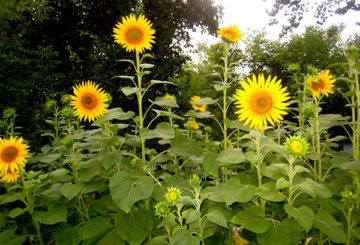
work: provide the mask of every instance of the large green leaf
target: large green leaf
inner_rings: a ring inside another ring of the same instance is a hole
[[[109,185],[111,196],[114,201],[119,208],[128,213],[133,205],[140,200],[149,198],[153,192],[154,186],[153,180],[147,176],[142,176],[138,178],[134,178],[130,176],[127,172],[117,172],[111,177]]]
[[[226,182],[225,182],[223,190],[224,190],[224,198],[226,202],[227,205],[231,205],[235,202],[248,202],[252,199],[256,192],[258,188],[252,185],[247,185],[241,184],[240,180],[236,178],[233,178]]]
[[[218,155],[217,160],[218,161],[222,163],[229,164],[235,164],[239,163],[244,162],[246,158],[241,149],[239,148],[231,148],[224,151],[223,151]]]
[[[314,215],[315,217],[313,210],[308,207],[304,205],[298,208],[295,208],[290,205],[286,204],[284,206],[285,211],[289,214],[288,215],[296,219],[299,223],[305,230],[307,232],[309,232],[312,227],[314,219]]]
[[[200,241],[198,237],[192,235],[186,231],[182,229],[178,229],[180,230],[177,230],[172,239],[170,245],[199,245],[200,243]]]
[[[81,190],[83,187],[83,183],[78,183],[74,184],[70,183],[66,183],[60,188],[61,192],[64,196],[70,200],[79,194]]]
[[[115,218],[115,223],[118,234],[119,233],[120,237],[127,241],[132,245],[140,245],[148,236],[152,232],[153,226],[153,215],[150,211],[142,209],[138,209],[131,212],[127,214],[120,211]]]
[[[268,229],[265,233],[259,234],[258,233],[257,239],[258,237],[258,242],[263,245],[298,245],[301,241],[301,231],[300,227],[296,221],[288,219],[286,219],[279,223],[275,222],[271,224],[270,229]]]
[[[24,243],[27,237],[26,235],[16,235],[15,232],[16,229],[9,229],[7,230],[6,230],[1,233],[0,234],[0,244],[5,245],[20,245]]]
[[[325,211],[321,209],[320,209],[316,215],[315,214],[314,227],[319,229],[320,231],[329,236],[332,241],[338,243],[343,243],[346,241],[346,237],[344,231],[342,223],[339,222],[334,219],[330,214]]]
[[[217,209],[210,211],[206,216],[210,222],[211,221],[213,223],[223,227],[228,228],[227,221],[225,215],[219,210],[215,210]]]
[[[81,242],[83,235],[83,228],[84,227],[80,226],[73,227],[68,224],[60,224],[57,228],[56,234],[55,235],[55,239],[56,245],[77,245]]]
[[[98,216],[88,221],[83,230],[83,241],[84,245],[92,244],[96,244],[100,240],[107,234],[112,230],[113,226],[110,222],[109,218],[105,216]]]
[[[187,157],[199,157],[202,155],[203,151],[202,147],[196,142],[192,140],[188,139],[181,135],[181,133],[177,133],[174,139],[171,140],[172,150],[179,155]]]
[[[157,97],[153,103],[160,106],[165,107],[163,106],[168,107],[178,108],[178,106],[175,100],[165,99],[167,98],[161,97]]]
[[[303,192],[307,193],[308,194],[314,198],[326,199],[330,197],[331,197],[332,194],[328,187],[323,184],[319,184],[319,183],[311,179],[307,178],[306,180],[299,185]]]
[[[144,136],[145,139],[160,138],[165,139],[171,139],[175,137],[175,133],[173,128],[171,127],[169,123],[163,122],[161,124],[160,122],[154,130],[150,130],[146,128],[143,128],[140,132],[141,135]]]
[[[257,195],[265,199],[266,200],[274,202],[280,202],[284,200],[285,200],[286,196],[277,190],[276,189],[276,184],[271,182],[269,182],[264,184],[263,184],[257,188],[256,195]]]
[[[114,166],[116,163],[121,161],[122,157],[122,153],[118,151],[114,151],[112,152],[103,152],[99,154],[97,158],[98,158],[102,166],[107,170]]]
[[[253,232],[258,233],[263,233],[267,231],[271,226],[272,222],[267,219],[263,216],[263,212],[262,207],[257,206],[253,206],[253,207],[248,208],[241,211],[236,214],[233,218],[231,222],[235,224],[244,226],[247,229]]]
[[[67,220],[67,210],[66,206],[59,204],[55,204],[57,205],[52,205],[48,207],[48,211],[44,212],[38,211],[37,210],[33,212],[33,217],[39,222],[45,224],[52,225],[61,222],[66,222]]]
[[[220,165],[220,163],[216,160],[217,156],[218,155],[214,152],[207,152],[204,157],[204,159],[202,163],[202,165],[206,173],[210,174],[213,176],[218,177],[218,169]]]
[[[3,195],[0,195],[0,204],[4,204],[13,202],[19,200],[24,200],[25,196],[26,195],[22,192],[10,192]]]
[[[89,181],[95,176],[101,173],[101,169],[102,167],[100,162],[96,159],[92,159],[88,161],[81,164],[79,174],[81,182],[82,181]]]

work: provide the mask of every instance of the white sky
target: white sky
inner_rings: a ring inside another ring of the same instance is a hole
[[[279,25],[269,27],[268,25],[270,18],[266,12],[266,10],[271,10],[273,4],[276,0],[215,0],[216,4],[222,5],[224,7],[223,12],[223,18],[220,27],[223,27],[229,25],[237,24],[240,30],[244,31],[244,38],[246,37],[246,33],[248,33],[252,30],[265,30],[270,39],[278,39],[278,36],[281,31],[281,20],[279,21]],[[360,12],[351,11],[343,16],[335,15],[329,18],[323,26],[325,28],[331,26],[331,24],[337,24],[344,23],[346,27],[341,38],[347,39],[350,35],[360,31],[360,27],[356,25],[356,21],[360,21]],[[196,49],[197,43],[202,43],[213,44],[219,41],[219,38],[210,35],[202,34],[198,31],[191,34],[192,40],[191,42]],[[309,13],[304,17],[303,22],[295,32],[299,34],[303,32],[306,26],[317,23],[313,13]],[[313,2],[316,0],[307,0]]]

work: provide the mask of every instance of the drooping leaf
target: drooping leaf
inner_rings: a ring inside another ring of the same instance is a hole
[[[313,210],[312,210],[307,206],[304,205],[298,208],[295,208],[288,204],[285,204],[284,207],[285,211],[289,214],[288,215],[296,219],[299,223],[305,230],[307,232],[309,232],[313,225],[315,215],[314,214]]]
[[[256,206],[255,206],[242,210],[236,214],[233,218],[231,222],[235,224],[244,226],[247,229],[253,232],[258,233],[263,233],[270,229],[272,222],[267,219],[263,216],[263,212],[262,207]]]
[[[66,206],[59,204],[54,205],[48,206],[48,210],[45,212],[35,210],[33,213],[33,217],[39,222],[43,224],[53,225],[54,224],[61,222],[66,222],[67,220],[67,210]]]
[[[223,190],[224,198],[226,202],[227,205],[231,205],[235,202],[248,202],[252,199],[256,192],[258,188],[252,185],[247,185],[241,184],[240,180],[236,178],[231,178],[229,181],[225,182]]]
[[[296,221],[288,219],[284,219],[281,223],[276,223],[278,222],[271,223],[270,229],[268,229],[265,233],[259,234],[257,235],[258,240],[261,245],[298,245],[301,241],[301,231],[300,227]]]
[[[316,213],[314,221],[314,227],[318,229],[325,234],[330,237],[330,238],[333,242],[340,243],[345,243],[346,239],[343,226],[340,222],[336,221],[330,214],[325,211],[321,209]]]
[[[210,211],[206,216],[210,222],[211,221],[213,223],[223,227],[228,228],[228,227],[227,223],[226,218],[222,212],[218,210],[215,209],[215,210]]]
[[[235,164],[239,163],[244,162],[246,158],[241,149],[239,148],[231,148],[224,151],[223,151],[218,155],[217,160],[218,161],[222,163],[229,164]]]
[[[200,243],[200,241],[198,237],[192,235],[186,231],[182,229],[178,229],[180,230],[177,230],[172,239],[170,245],[199,245]]]

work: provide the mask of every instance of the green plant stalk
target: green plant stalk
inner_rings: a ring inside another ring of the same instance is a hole
[[[225,88],[223,91],[223,110],[222,108],[223,116],[223,127],[224,149],[225,151],[227,148],[228,141],[227,130],[226,120],[227,118],[227,92],[228,72],[228,64],[229,54],[230,44],[227,42],[225,42],[225,50],[224,69],[224,76],[223,85]],[[228,179],[228,170],[226,166],[224,167],[225,183]]]
[[[294,159],[295,158],[292,157],[288,158],[289,164],[289,171],[288,173],[290,185],[289,187],[288,202],[289,205],[292,205],[293,199],[292,201],[293,191],[293,180],[295,175],[294,174],[293,163],[294,165]]]
[[[352,228],[352,218],[351,220],[352,214],[352,210],[354,209],[350,208],[347,211],[347,215],[345,216],[347,221],[347,238],[346,245],[351,245]]]
[[[256,145],[257,155],[259,156],[261,153],[261,134],[260,130],[257,130],[256,139]],[[258,184],[259,188],[262,184],[262,180],[261,165],[263,160],[262,160],[258,162],[256,166],[255,166],[257,170],[258,182]],[[264,199],[260,197],[260,200],[261,206],[263,210],[263,216],[265,216],[265,201]]]
[[[354,160],[358,160],[359,158],[360,144],[359,140],[360,142],[360,93],[359,82],[358,73],[359,72],[355,71],[355,75],[356,97],[356,120],[355,138],[353,139],[355,139],[353,143],[353,154]]]
[[[315,102],[317,106],[316,112],[315,115],[315,125],[316,143],[316,151],[318,154],[320,159],[316,162],[318,162],[318,177],[320,182],[322,182],[323,181],[322,176],[322,162],[321,143],[321,134],[320,130],[319,113],[319,102],[315,97]]]
[[[143,93],[141,92],[142,84],[142,76],[140,73],[140,64],[139,53],[140,52],[136,51],[136,70],[138,83],[137,87],[138,86],[139,91],[136,93],[138,101],[139,119],[139,132],[143,128],[144,122],[142,106],[143,98]],[[145,164],[146,159],[145,158],[145,141],[144,137],[140,134],[141,144],[141,152],[142,160]]]
[[[44,245],[40,228],[39,224],[36,219],[35,220],[33,216],[34,206],[34,194],[35,193],[31,192],[31,196],[27,191],[27,187],[25,182],[24,179],[22,171],[18,171],[20,172],[20,178],[23,188],[25,195],[27,208],[29,213],[32,218],[33,222],[37,235],[38,240],[40,245]]]
[[[55,141],[57,142],[59,139],[59,125],[58,118],[59,114],[57,106],[55,109],[54,116],[54,120],[55,126],[54,124],[55,134]]]

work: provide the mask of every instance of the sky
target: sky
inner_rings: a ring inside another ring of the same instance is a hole
[[[240,30],[244,31],[244,38],[246,37],[246,33],[248,33],[252,30],[265,30],[267,37],[273,40],[278,39],[279,34],[281,31],[281,25],[285,20],[279,22],[280,24],[276,26],[267,26],[270,20],[270,18],[266,12],[266,10],[271,10],[275,0],[214,0],[216,4],[224,6],[223,13],[223,18],[220,27],[224,27],[230,25],[237,24]],[[336,15],[328,19],[326,23],[322,26],[325,28],[330,26],[333,24],[337,24],[344,23],[346,27],[341,38],[345,39],[355,32],[360,31],[360,27],[355,25],[356,21],[360,21],[360,12],[352,11],[343,16]],[[213,44],[219,41],[219,38],[210,35],[202,34],[199,31],[191,33],[191,43],[195,48],[198,43],[202,43]],[[302,25],[294,31],[297,34],[304,32],[306,26],[316,23],[316,20],[313,13],[309,13],[304,17]],[[307,0],[311,2],[315,0]]]

